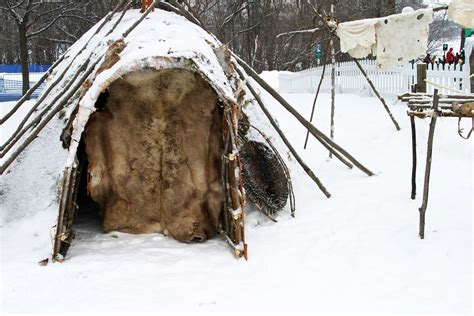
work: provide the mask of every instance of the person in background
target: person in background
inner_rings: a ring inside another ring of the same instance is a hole
[[[423,60],[424,63],[428,65],[429,64],[431,63],[431,57],[429,53],[427,53],[427,54]]]
[[[459,58],[462,62],[464,65],[465,61],[465,52],[463,48],[460,52],[460,56]]]
[[[446,54],[446,64],[447,62],[450,66],[454,61],[454,59],[453,48],[450,48],[448,52]]]

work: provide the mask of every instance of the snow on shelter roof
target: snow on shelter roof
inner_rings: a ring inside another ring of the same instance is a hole
[[[157,9],[152,12],[124,39],[126,47],[119,55],[120,59],[111,67],[98,74],[93,80],[90,87],[80,100],[78,113],[74,121],[68,160],[66,166],[72,165],[78,143],[84,128],[90,116],[95,110],[95,103],[100,94],[113,82],[128,73],[146,68],[164,69],[169,68],[183,68],[197,71],[210,84],[221,100],[230,102],[237,103],[236,93],[238,86],[236,76],[227,76],[214,50],[222,46],[216,38],[185,18],[174,13]],[[44,99],[39,98],[39,105],[35,113],[40,113],[51,104],[67,97],[68,81],[73,85],[81,84],[85,81],[83,76],[74,77],[88,66],[95,65],[92,75],[96,73],[103,60],[110,43],[124,38],[123,34],[142,16],[139,10],[128,10],[122,17],[120,12],[116,14],[97,31],[107,18],[106,16],[81,37],[66,53],[63,59],[53,71],[43,91],[47,91],[50,86],[56,84]],[[69,97],[68,103],[63,110],[68,118],[76,107],[79,96],[78,92]],[[2,159],[2,163],[8,158],[15,148],[11,149]],[[23,140],[30,135],[30,131],[21,136]],[[27,122],[34,120],[35,114]]]

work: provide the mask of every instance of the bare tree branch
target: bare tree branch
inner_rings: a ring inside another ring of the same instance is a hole
[[[232,21],[239,13],[248,8],[248,5],[244,5],[236,11],[235,11],[230,15],[226,17],[221,25],[220,24],[219,31],[226,25]]]
[[[254,29],[258,26],[265,22],[265,19],[270,16],[276,13],[275,11],[272,12],[264,16],[261,21],[257,23],[251,27],[244,29],[236,33],[232,39],[228,42],[227,41],[227,45],[228,45],[233,41],[239,36],[244,33]]]
[[[279,34],[275,37],[279,38],[283,36],[294,35],[299,34],[303,34],[314,33],[319,30],[321,29],[319,28],[313,28],[311,29],[299,30],[282,33]]]

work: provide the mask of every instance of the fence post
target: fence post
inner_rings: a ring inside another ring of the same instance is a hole
[[[421,92],[426,93],[427,90],[425,81],[427,72],[425,64],[417,64],[417,77],[416,92]]]

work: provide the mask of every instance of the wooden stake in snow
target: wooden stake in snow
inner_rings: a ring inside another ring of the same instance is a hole
[[[413,201],[416,197],[416,175],[417,163],[416,140],[416,130],[415,117],[410,115],[410,119],[412,138],[412,179],[411,181],[412,185],[411,194],[411,198]],[[426,68],[425,64],[417,64],[417,83],[412,89],[412,93],[426,93],[426,82],[424,81],[426,78]]]
[[[331,50],[331,62],[332,66],[331,71],[331,109],[330,132],[330,136],[331,140],[334,140],[334,127],[335,105],[335,93],[336,95],[335,79],[336,61],[335,57],[334,36],[335,35],[331,34],[330,44]],[[334,18],[334,4],[331,4],[331,17]],[[332,154],[333,153],[329,152],[329,158],[332,158]]]
[[[327,136],[310,123],[269,85],[246,63],[236,55],[234,53],[233,56],[239,64],[251,78],[252,78],[276,100],[305,127],[309,130],[312,135],[325,147],[333,153],[337,157],[341,157],[341,161],[347,165],[347,160],[353,163],[358,168],[369,176],[375,175],[371,171],[364,166],[346,151]],[[336,155],[336,153],[340,153],[340,155]]]
[[[424,63],[422,64],[417,64],[417,75],[416,92],[419,93],[426,93],[427,91],[427,86],[425,80],[427,77],[427,69],[425,64]]]
[[[410,116],[411,129],[412,137],[412,169],[411,186],[412,184],[411,193],[411,199],[415,201],[416,195],[416,170],[417,166],[416,137],[416,129],[415,120],[414,116]]]
[[[365,71],[360,64],[356,58],[352,58],[363,75],[367,81],[377,97],[381,102],[389,116],[395,126],[398,132],[401,129],[398,123],[395,119],[390,110],[384,99],[379,93]]]
[[[269,120],[271,124],[277,132],[282,140],[303,169],[308,175],[317,185],[320,190],[324,193],[327,198],[331,198],[331,194],[327,190],[320,180],[313,172],[304,162],[298,154],[278,125],[266,107],[258,94],[249,82],[245,77],[241,70],[237,67],[237,71],[243,80],[245,81],[248,88],[252,94],[262,110]]]
[[[313,119],[317,101],[324,78],[325,73],[326,65],[327,60],[326,55],[328,51],[327,48],[324,54],[323,65],[322,73],[318,84],[318,85],[314,100],[313,99],[313,104],[309,122],[312,122]],[[306,136],[305,138],[304,149],[306,149],[308,141],[309,135],[309,131],[307,130]]]
[[[421,239],[424,239],[425,221],[425,216],[428,202],[429,188],[430,175],[432,158],[433,142],[438,110],[438,102],[439,98],[437,89],[435,88],[433,98],[433,109],[434,111],[431,119],[429,131],[427,150],[426,164],[424,180],[423,199],[422,205],[419,209],[420,216],[419,225],[419,235]]]
[[[417,163],[416,140],[416,130],[415,117],[410,115],[410,119],[412,138],[412,179],[411,181],[412,185],[411,194],[411,198],[413,201],[416,197],[416,175]],[[426,93],[426,82],[424,81],[426,78],[426,68],[425,64],[417,64],[417,83],[412,90],[413,93]]]

